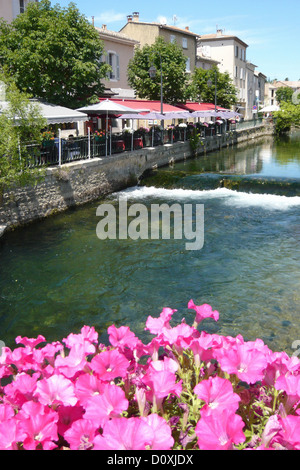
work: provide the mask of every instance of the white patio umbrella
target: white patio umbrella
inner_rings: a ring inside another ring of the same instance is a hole
[[[106,156],[107,154],[107,144],[108,122],[108,114],[130,114],[134,115],[139,113],[140,111],[122,105],[118,103],[112,101],[107,99],[95,104],[88,105],[76,110],[79,111],[84,112],[88,114],[106,114]],[[110,136],[111,138],[111,133]]]
[[[280,107],[276,105],[271,105],[267,106],[257,111],[260,112],[267,113],[269,112],[280,111]]]

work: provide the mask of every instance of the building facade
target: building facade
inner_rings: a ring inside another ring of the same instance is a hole
[[[24,13],[25,10],[27,6],[30,2],[37,2],[40,0],[0,0],[0,15],[4,20],[8,22],[12,22],[19,14]]]
[[[128,83],[127,76],[127,70],[129,61],[133,58],[135,48],[139,43],[135,40],[129,37],[124,34],[108,30],[105,24],[100,28],[96,27],[100,38],[104,42],[105,55],[102,60],[111,66],[111,70],[108,75],[106,80],[102,80],[106,90],[106,95],[124,98],[134,98],[134,92]]]
[[[245,117],[249,106],[248,101],[248,91],[246,87],[247,77],[247,51],[248,45],[237,37],[229,35],[225,35],[222,30],[219,30],[214,34],[201,35],[198,41],[197,49],[199,53],[204,54],[208,58],[218,61],[219,65],[218,65],[220,72],[224,73],[227,72],[233,80],[233,82],[237,89],[238,93],[237,97],[238,101],[236,109]]]
[[[190,31],[188,26],[184,29],[178,28],[174,26],[169,26],[165,24],[144,22],[140,21],[139,14],[137,11],[127,17],[127,24],[119,31],[125,34],[129,37],[139,41],[141,48],[147,44],[150,45],[154,44],[156,39],[159,37],[163,38],[166,42],[177,43],[182,49],[183,53],[186,57],[186,71],[192,73],[194,70],[196,65],[197,45],[197,39],[199,35]]]

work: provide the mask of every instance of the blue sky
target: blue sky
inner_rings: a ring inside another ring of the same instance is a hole
[[[162,20],[172,25],[176,16],[175,25],[184,28],[188,26],[193,33],[201,34],[215,33],[217,28],[225,30],[225,34],[234,34],[248,44],[247,59],[256,65],[258,70],[265,74],[268,78],[282,80],[286,78],[293,81],[300,80],[300,41],[299,37],[300,21],[300,0],[251,0],[247,2],[240,0],[192,0],[188,1],[180,0],[149,0],[145,2],[133,0],[116,0],[109,2],[105,2],[97,0],[74,0],[75,6],[90,20],[94,15],[95,26],[107,25],[108,29],[118,32],[126,23],[128,15],[135,11],[139,12],[141,21],[149,22]],[[67,7],[71,0],[51,0],[52,7],[57,3],[62,7]]]

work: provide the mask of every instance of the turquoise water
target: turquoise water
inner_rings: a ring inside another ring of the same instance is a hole
[[[71,332],[79,332],[83,325],[95,326],[103,342],[107,340],[106,329],[111,324],[128,326],[145,341],[151,338],[143,329],[148,315],[158,316],[162,308],[168,306],[178,310],[174,315],[174,324],[184,317],[188,323],[193,321],[193,312],[186,307],[191,297],[196,304],[209,303],[220,313],[220,321],[206,320],[202,326],[207,331],[234,336],[241,333],[246,339],[262,338],[273,350],[284,350],[293,354],[292,342],[300,339],[300,197],[232,191],[226,188],[202,190],[192,185],[188,188],[187,173],[191,173],[191,180],[200,172],[224,172],[233,174],[258,175],[300,178],[299,132],[277,143],[270,139],[226,150],[160,170],[159,174],[184,170],[185,185],[182,189],[178,180],[176,188],[152,187],[135,187],[111,196],[104,201],[97,201],[7,234],[0,242],[0,340],[13,347],[16,335],[32,337],[42,333],[48,341],[60,340]],[[100,203],[109,202],[118,208],[120,197],[131,203],[141,202],[150,210],[152,203],[204,204],[204,247],[197,251],[186,251],[185,240],[118,240],[99,240],[96,234],[97,222],[96,209]]]

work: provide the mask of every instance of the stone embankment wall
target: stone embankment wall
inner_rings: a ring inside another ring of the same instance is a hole
[[[47,168],[45,178],[34,186],[18,187],[4,193],[0,202],[0,238],[5,231],[33,221],[47,217],[71,207],[92,201],[114,192],[136,184],[143,173],[147,170],[171,164],[175,162],[193,157],[189,142],[178,142],[172,145],[166,145],[153,148],[146,148],[132,152],[126,152],[106,157],[74,162],[66,164],[60,167]],[[206,138],[198,148],[198,155],[217,150],[223,147],[229,146],[265,135],[273,134],[272,128],[261,125],[254,128],[233,132],[224,136],[215,136],[211,138]]]

